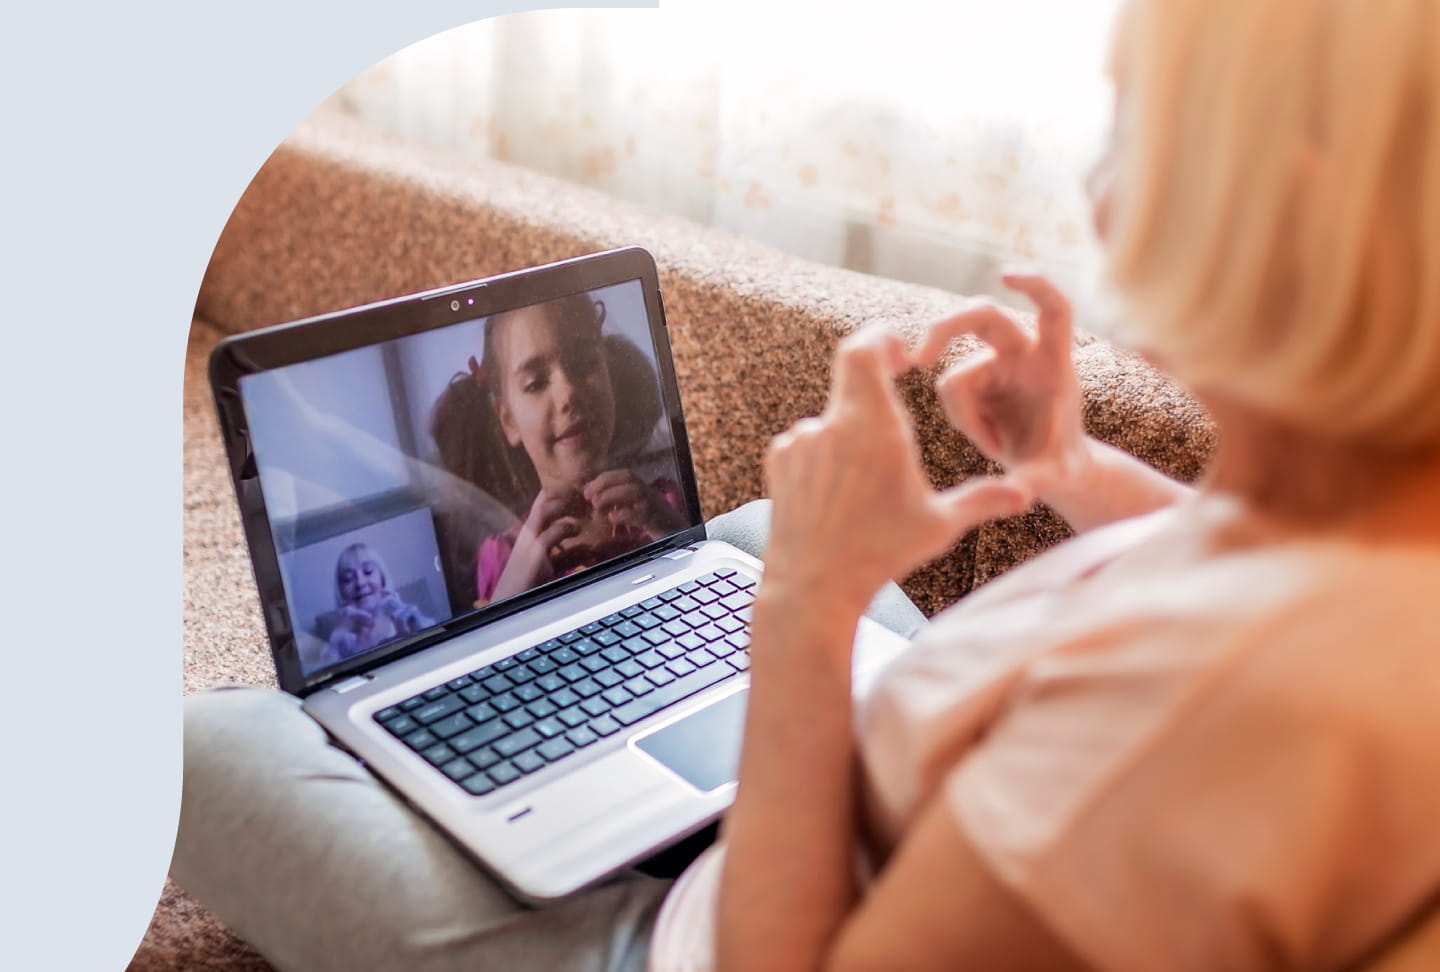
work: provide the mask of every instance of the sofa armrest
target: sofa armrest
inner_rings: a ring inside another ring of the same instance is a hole
[[[218,242],[197,303],[197,314],[227,330],[238,331],[617,246],[636,244],[651,250],[659,267],[676,366],[704,510],[711,516],[762,495],[761,458],[770,437],[824,406],[832,351],[840,338],[869,321],[883,321],[909,334],[956,309],[960,299],[949,293],[809,263],[769,247],[500,162],[466,159],[392,139],[345,115],[323,111],[306,121],[268,160],[244,194]],[[1077,353],[1086,393],[1087,419],[1101,435],[1173,472],[1193,476],[1208,445],[1208,429],[1194,404],[1144,366],[1087,337]],[[1034,514],[972,533],[947,557],[910,578],[905,589],[929,614],[1061,535],[1053,518]],[[944,421],[930,381],[910,375],[901,386],[915,415],[925,462],[935,484],[948,486],[989,467],[982,456]]]

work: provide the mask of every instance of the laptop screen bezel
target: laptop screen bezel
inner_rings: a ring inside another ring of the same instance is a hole
[[[704,525],[654,260],[644,248],[626,247],[387,300],[229,337],[219,343],[210,356],[209,376],[279,686],[284,691],[302,697],[488,623],[526,609],[673,548],[692,545],[704,539]],[[539,586],[501,602],[460,614],[424,631],[326,669],[307,674],[302,670],[293,624],[240,391],[242,377],[382,343],[552,299],[636,280],[641,283],[665,410],[670,421],[681,493],[690,527],[613,560]]]

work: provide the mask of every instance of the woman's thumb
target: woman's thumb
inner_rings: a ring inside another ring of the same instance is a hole
[[[1009,477],[976,477],[961,485],[942,492],[939,496],[941,508],[958,530],[967,530],[988,521],[1017,515],[1026,511],[1034,503],[1034,496],[1025,486]]]

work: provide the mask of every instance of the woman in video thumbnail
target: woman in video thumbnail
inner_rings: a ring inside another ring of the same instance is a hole
[[[678,485],[667,478],[646,483],[625,466],[645,445],[662,411],[654,369],[635,345],[623,337],[601,333],[606,314],[604,303],[579,294],[497,315],[486,321],[482,360],[470,359],[468,370],[456,376],[437,403],[431,426],[443,464],[453,473],[481,487],[511,509],[521,520],[508,530],[483,538],[476,556],[476,606],[481,606],[638,547],[686,525]]]
[[[327,666],[364,653],[395,638],[415,633],[434,624],[434,620],[425,616],[414,606],[405,602],[389,586],[389,574],[379,554],[363,542],[349,545],[339,555],[335,566],[336,610],[316,618],[318,627],[327,641],[322,656],[310,668]]]

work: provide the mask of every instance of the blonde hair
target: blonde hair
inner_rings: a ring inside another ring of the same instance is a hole
[[[1148,352],[1191,387],[1225,394],[1305,428],[1386,448],[1426,447],[1440,442],[1440,6],[1433,0],[1129,0],[1117,32],[1113,61],[1121,94],[1117,116],[1116,185],[1107,236],[1109,282],[1129,307],[1116,336]]]

